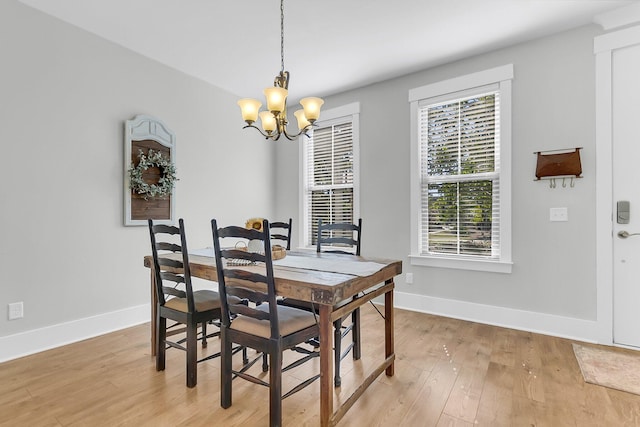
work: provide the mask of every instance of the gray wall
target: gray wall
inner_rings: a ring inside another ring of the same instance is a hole
[[[412,295],[472,304],[476,307],[506,308],[517,315],[521,311],[578,319],[596,320],[595,231],[595,87],[593,37],[600,33],[598,26],[586,26],[575,30],[460,61],[326,98],[325,109],[360,101],[361,199],[361,214],[363,218],[363,254],[396,258],[404,260],[404,272],[414,272],[414,284],[405,284],[404,275],[396,281],[398,294],[406,307],[420,309],[411,303]],[[409,160],[411,155],[408,92],[412,88],[510,63],[514,64],[512,156],[513,172],[512,213],[513,273],[506,274],[411,266],[408,257],[410,250],[410,187]],[[534,151],[582,147],[583,178],[573,187],[550,189],[547,181],[534,182],[535,160]],[[297,147],[277,146],[278,167],[276,213],[283,216],[293,211],[297,217],[298,174]],[[568,207],[569,222],[549,222],[550,207]],[[473,318],[472,314],[456,313],[458,317]],[[498,310],[492,323],[501,323]],[[447,314],[445,309],[436,307],[433,311]]]
[[[0,339],[23,332],[83,319],[149,304],[149,271],[143,267],[143,256],[150,253],[147,227],[123,227],[124,121],[140,113],[161,118],[176,134],[178,183],[176,216],[185,218],[191,248],[213,245],[209,221],[214,216],[225,224],[272,213],[273,148],[241,129],[242,123],[236,104],[237,97],[11,0],[0,1],[0,137],[2,166],[0,170],[0,223],[4,227],[0,239]],[[19,320],[7,321],[6,304],[23,300],[25,317]]]

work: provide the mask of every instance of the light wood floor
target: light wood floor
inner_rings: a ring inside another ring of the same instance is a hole
[[[552,426],[640,426],[640,396],[584,383],[569,340],[401,310],[396,310],[396,376],[381,376],[366,392],[340,423],[340,427],[403,426]],[[199,364],[198,385],[193,389],[185,388],[184,353],[169,349],[166,371],[156,373],[149,346],[149,328],[147,324],[0,364],[0,426],[268,426],[268,389],[240,380],[234,381],[233,406],[225,411],[219,407],[219,359]],[[354,363],[350,358],[343,360],[343,387],[336,390],[335,401],[346,398],[383,351],[383,321],[370,305],[363,308],[363,360]],[[314,426],[319,424],[319,386],[318,382],[285,400],[283,421],[286,426]],[[314,367],[309,364],[300,371],[284,375],[285,390],[299,377],[318,368],[317,359]],[[214,338],[205,352],[217,351],[219,344]]]

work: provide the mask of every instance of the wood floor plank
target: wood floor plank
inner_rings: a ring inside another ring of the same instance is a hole
[[[494,427],[511,426],[513,417],[512,411],[514,372],[515,368],[494,362],[490,362],[485,379],[483,388],[479,404],[477,417],[475,422],[481,426],[490,426]]]
[[[605,413],[610,416],[606,420],[612,419],[619,423],[620,426],[640,426],[640,402],[636,395],[612,389],[605,389],[594,385],[593,388],[597,388],[607,394],[612,410],[616,415],[616,417],[608,413]],[[596,402],[591,401],[590,403],[596,406]],[[600,399],[601,401],[605,399]]]
[[[442,414],[440,418],[436,427],[473,427],[475,423],[471,423],[451,416],[446,414]]]
[[[340,425],[357,427],[384,426],[397,424],[397,420],[402,419],[411,408],[428,378],[430,371],[421,370],[412,365],[399,360],[396,365],[394,378],[384,377],[376,381],[355,404],[342,420]],[[385,410],[380,412],[380,406],[384,406]]]
[[[511,425],[520,426],[538,426],[536,415],[535,406],[537,402],[528,398],[514,395],[512,400],[511,417]]]
[[[491,362],[512,367],[516,365],[516,350],[517,348],[516,339],[518,331],[505,328],[496,328],[491,357]]]
[[[416,426],[458,427],[482,426],[591,427],[640,426],[640,396],[585,383],[573,353],[571,340],[396,309],[396,367],[394,377],[379,376],[339,423],[337,427]],[[240,380],[233,381],[233,405],[225,410],[220,407],[220,367],[218,358],[198,365],[198,386],[189,390],[185,385],[185,354],[173,349],[168,350],[166,370],[158,373],[149,350],[149,324],[120,331],[0,364],[0,427],[141,426],[213,426],[263,427],[268,425],[268,389]],[[343,401],[367,374],[368,369],[379,362],[384,348],[383,318],[368,303],[362,309],[363,356],[356,362],[349,356],[343,360],[343,385],[334,391],[334,404]],[[319,387],[317,382],[283,401],[283,421],[286,426],[319,426]],[[318,360],[282,375],[285,389],[319,368]],[[213,338],[206,349],[198,349],[201,356],[219,351],[219,339]]]
[[[414,400],[405,417],[401,419],[401,423],[408,426],[436,426],[438,422],[458,375],[459,367],[447,360],[441,360],[429,374],[425,383],[419,391]]]
[[[467,367],[465,366],[461,368],[456,381],[452,389],[446,404],[443,410],[443,414],[471,423],[475,421],[488,367],[488,363],[483,367]]]

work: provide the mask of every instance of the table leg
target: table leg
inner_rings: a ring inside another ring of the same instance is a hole
[[[394,321],[393,298],[393,288],[391,290],[385,293],[385,354],[386,358],[394,354]],[[386,376],[394,376],[394,362],[392,362],[386,370]],[[386,280],[386,284],[393,283],[393,279]]]
[[[331,313],[332,307],[328,305],[319,305],[320,351],[320,423],[322,427],[326,427],[330,425],[332,414],[333,416],[333,379],[332,330]]]
[[[156,325],[157,321],[157,297],[156,293],[155,272],[153,264],[150,269],[151,273],[151,281],[150,279],[151,287],[151,319],[150,323],[151,331],[151,355],[156,357],[156,351],[157,347],[156,343],[158,338],[157,335]]]

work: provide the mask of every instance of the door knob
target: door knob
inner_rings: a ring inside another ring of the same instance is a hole
[[[621,238],[625,239],[632,236],[640,235],[640,233],[630,233],[627,231],[626,231],[622,230],[624,231],[619,231],[617,234],[619,238]]]

